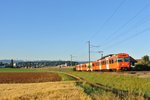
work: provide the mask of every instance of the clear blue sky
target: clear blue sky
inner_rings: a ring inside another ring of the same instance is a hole
[[[150,0],[1,0],[0,3],[0,59],[9,59],[36,60],[69,60],[71,54],[75,56],[73,59],[76,60],[88,60],[88,46],[87,41],[90,40],[92,45],[98,45],[102,47],[96,48],[92,48],[92,51],[104,50],[104,55],[112,53],[117,53],[124,52],[129,54],[135,58],[141,58],[144,54],[150,55],[150,19]],[[93,60],[100,58],[100,54],[96,53],[91,53],[92,59]]]

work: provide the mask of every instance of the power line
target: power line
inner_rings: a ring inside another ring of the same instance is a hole
[[[119,27],[120,28],[115,31],[115,32],[112,32],[115,33],[113,34],[115,36],[114,34],[117,34],[123,28],[128,25],[132,20],[134,20],[138,15],[144,11],[144,9],[146,9],[147,7],[149,7],[150,4],[147,5],[142,8],[139,12],[136,13],[131,19],[128,20],[125,24],[122,25],[121,27]],[[103,26],[101,27],[101,30],[105,25],[115,14],[118,10],[123,4],[126,1],[124,0],[121,2],[119,7],[117,7],[117,8],[110,17],[102,24]],[[95,36],[98,32],[94,34],[92,37]],[[110,36],[112,35],[111,33]],[[89,41],[89,42],[91,42]],[[91,44],[89,43],[89,44]],[[91,56],[89,55],[89,56]],[[113,37],[113,36],[112,36]],[[110,39],[110,38],[109,39]],[[107,39],[106,40],[107,40]],[[105,41],[104,41],[105,42]],[[89,50],[90,51],[90,50]],[[90,57],[89,58],[90,58]]]
[[[92,47],[97,48],[101,46],[99,46],[91,45],[91,41],[88,41],[88,47],[89,59],[89,67],[91,67],[90,63],[91,61],[91,53],[102,53],[101,56],[102,58],[103,54],[103,51],[91,51],[91,48],[94,48]]]
[[[138,32],[134,34],[129,37],[128,37],[123,40],[119,41],[108,47],[103,50],[107,50],[111,48],[119,45],[129,40],[138,36],[142,34],[144,34],[144,32],[150,31],[150,27],[149,27],[145,29],[140,32]],[[117,44],[117,45],[116,46],[116,44]]]
[[[125,2],[127,0],[122,0],[121,2],[111,15],[111,16],[108,17],[102,25],[100,29],[94,34],[91,36],[89,40],[93,37],[100,31],[101,31],[102,27],[103,29],[104,27],[105,26],[107,22],[109,22],[112,18],[117,12]],[[89,54],[89,56],[90,56],[90,55]],[[90,59],[90,58],[89,57],[89,59]]]
[[[139,11],[131,18],[124,24],[120,27],[114,32],[111,34],[109,34],[111,35],[109,36],[104,40],[107,41],[111,38],[110,37],[112,38],[110,39],[114,39],[113,36],[114,38],[115,34],[117,34],[120,30],[126,26],[132,21],[141,13],[147,8],[150,6],[150,3],[146,5]]]
[[[101,31],[102,28],[103,29],[107,22],[109,22],[112,18],[117,12],[125,2],[127,0],[122,0],[122,1],[114,11],[105,21],[102,25],[100,29],[90,37],[91,38],[92,38],[96,35]]]
[[[138,27],[139,27],[149,21],[146,20],[141,24],[140,25],[138,23],[136,23],[136,26],[132,27],[125,32],[123,33],[126,33],[126,34],[129,33],[130,31]],[[118,40],[120,37],[123,37],[123,34],[120,35],[119,33],[117,36],[115,36],[115,38],[113,39],[113,41],[110,42],[105,44],[105,46],[109,44],[110,45],[113,44],[115,41]],[[149,16],[148,17],[150,18]],[[138,25],[139,25],[139,26]]]

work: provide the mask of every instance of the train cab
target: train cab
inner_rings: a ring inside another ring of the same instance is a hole
[[[128,54],[122,53],[120,55],[119,53],[116,57],[116,61],[118,66],[118,70],[130,70],[130,66],[131,68],[130,63],[130,56]]]

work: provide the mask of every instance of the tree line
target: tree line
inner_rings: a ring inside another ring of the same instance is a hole
[[[150,71],[150,60],[148,55],[143,56],[139,61],[138,61],[136,65],[133,69],[133,70],[140,71]]]

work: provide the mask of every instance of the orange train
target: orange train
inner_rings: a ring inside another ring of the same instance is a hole
[[[76,71],[95,71],[110,70],[118,70],[116,71],[121,70],[130,70],[131,66],[130,61],[130,56],[128,54],[124,53],[121,53],[117,54],[111,54],[100,59],[96,61],[88,63],[82,64],[80,64],[76,66],[75,65]]]

